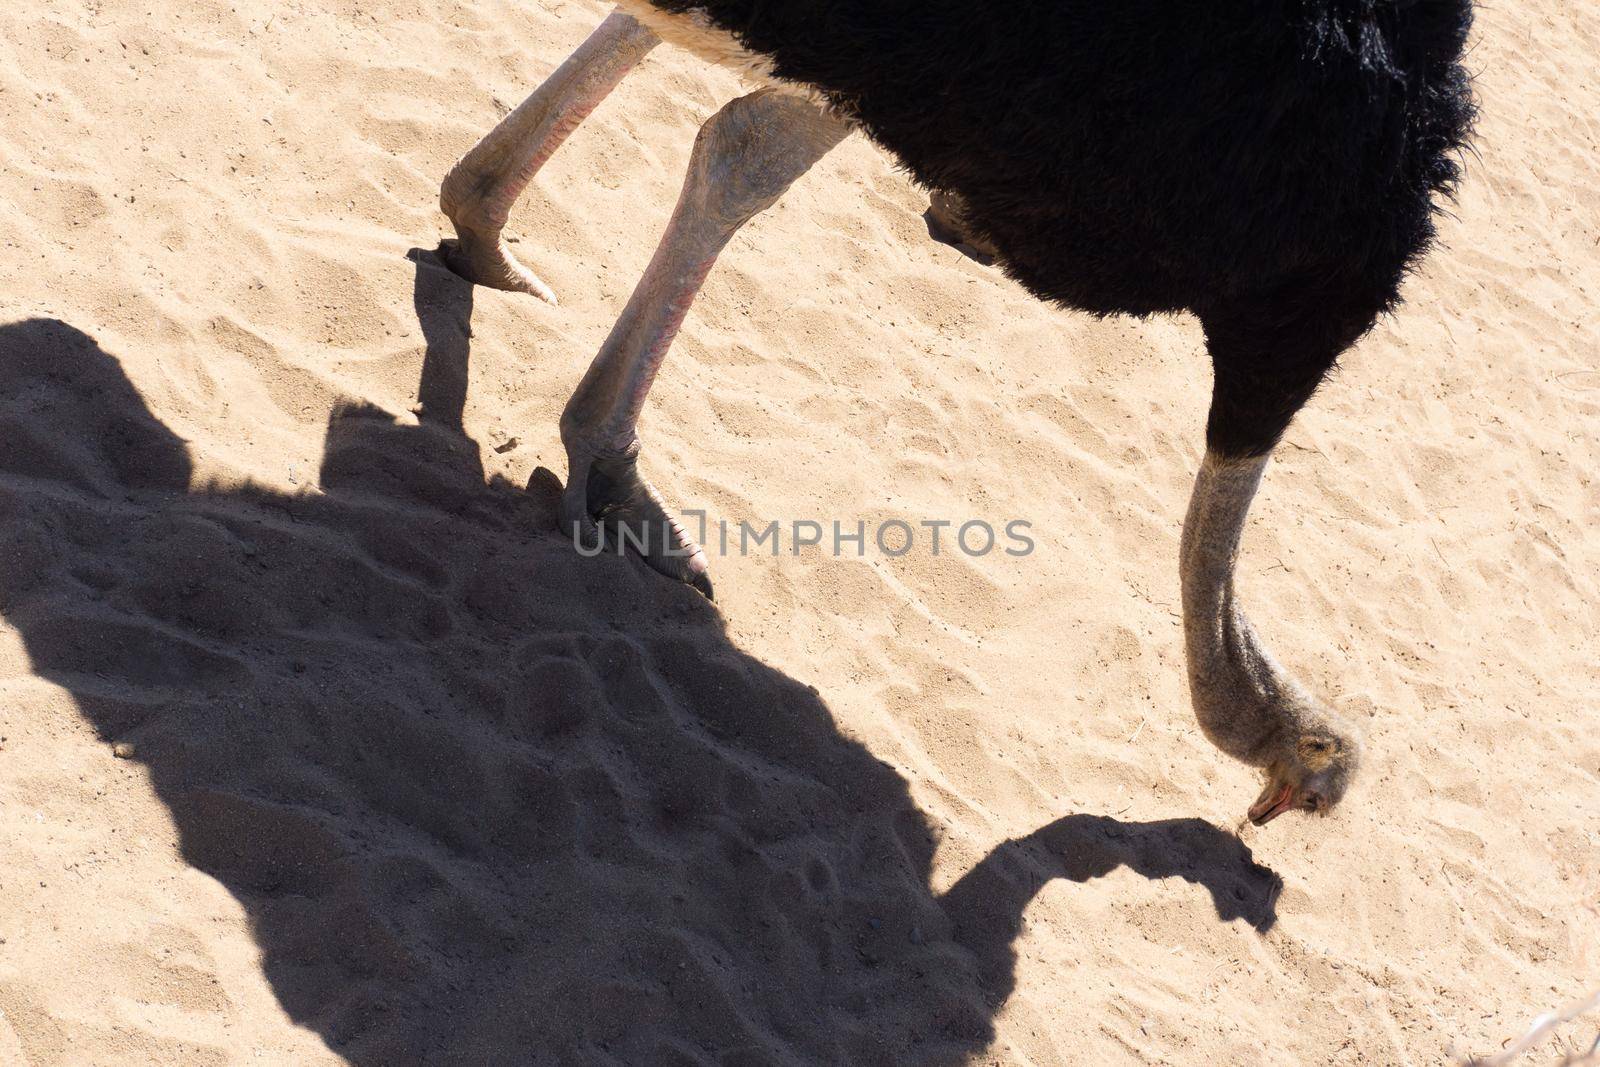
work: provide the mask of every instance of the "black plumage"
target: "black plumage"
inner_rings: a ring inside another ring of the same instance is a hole
[[[1269,451],[1339,356],[1397,302],[1401,278],[1432,242],[1437,197],[1451,189],[1474,112],[1469,80],[1460,62],[1471,19],[1471,0],[745,0],[651,0],[669,13],[698,13],[771,60],[779,77],[813,86],[901,160],[919,182],[961,196],[974,231],[998,249],[1006,271],[1040,297],[1099,314],[1193,311],[1203,324],[1217,373],[1207,443],[1227,455]]]

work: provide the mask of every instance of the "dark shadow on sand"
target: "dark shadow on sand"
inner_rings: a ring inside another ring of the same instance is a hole
[[[105,740],[133,742],[178,827],[185,859],[226,885],[248,909],[272,985],[288,1013],[354,1064],[960,1064],[982,1049],[1014,981],[1013,943],[1024,907],[1050,879],[1089,880],[1124,865],[1153,880],[1176,876],[1209,892],[1218,918],[1270,927],[1277,881],[1234,836],[1193,818],[1145,824],[1074,814],[997,849],[942,897],[928,889],[935,834],[896,772],[839,732],[818,694],[733,647],[713,606],[626,559],[581,559],[553,531],[555,477],[541,470],[528,488],[485,481],[476,446],[462,435],[472,291],[419,252],[416,303],[428,343],[419,426],[366,406],[331,413],[319,493],[191,489],[185,444],[151,415],[113,357],[75,327],[42,318],[0,327],[0,612],[23,634],[36,673],[66,687]]]

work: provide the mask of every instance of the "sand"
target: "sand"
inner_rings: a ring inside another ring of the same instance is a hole
[[[665,47],[650,57],[545,169],[512,219],[519,253],[560,292],[561,306],[468,287],[437,267],[437,184],[449,165],[586,35],[607,9],[576,0],[369,0],[361,4],[23,2],[0,12],[0,1063],[40,1064],[1436,1064],[1497,1048],[1539,1013],[1600,985],[1600,326],[1600,15],[1556,0],[1485,6],[1471,58],[1485,110],[1477,150],[1440,250],[1295,426],[1271,471],[1244,549],[1243,594],[1281,658],[1369,732],[1368,773],[1337,816],[1235,830],[1260,783],[1197,734],[1183,680],[1176,563],[1180,518],[1200,452],[1209,367],[1193,320],[1103,321],[1042,306],[996,273],[927,238],[922,195],[857,136],[734,240],[690,316],[645,415],[646,469],[670,500],[729,522],[1031,521],[1032,555],[735,553],[715,558],[716,606],[622,558],[580,559],[552,530],[560,407],[628,296],[674,201],[695,128],[740,87],[732,76]],[[1596,1030],[1591,1019],[1529,1058],[1544,1064]]]

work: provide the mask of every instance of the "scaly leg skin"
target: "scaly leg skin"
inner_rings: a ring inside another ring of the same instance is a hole
[[[593,546],[607,534],[611,545],[632,544],[653,568],[712,595],[706,556],[669,513],[652,487],[637,472],[637,422],[654,377],[694,298],[721,250],[744,223],[776,202],[785,190],[849,132],[850,126],[796,96],[765,90],[732,101],[704,124],[696,140],[682,193],[658,249],[619,319],[567,405],[560,422],[569,460],[569,477],[560,508],[561,529],[583,546]]]
[[[477,285],[534,295],[555,304],[554,291],[512,256],[500,236],[514,204],[535,174],[579,124],[660,40],[629,16],[618,10],[608,17],[571,57],[457,164],[442,183],[440,205],[457,230],[457,240],[444,242],[443,257],[453,271]]]

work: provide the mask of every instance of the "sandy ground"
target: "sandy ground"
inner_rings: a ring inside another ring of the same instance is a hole
[[[1243,591],[1281,657],[1370,731],[1369,773],[1337,817],[1234,832],[1259,783],[1197,735],[1182,678],[1176,559],[1180,519],[1200,450],[1209,369],[1192,320],[1100,321],[1051,309],[925,234],[923,197],[857,136],[734,240],[690,317],[646,414],[647,467],[669,499],[729,521],[1029,520],[1032,556],[756,554],[715,559],[716,607],[623,559],[581,560],[551,531],[559,408],[624,302],[671,208],[696,126],[740,89],[731,75],[662,48],[553,159],[513,218],[521,253],[562,295],[561,307],[467,287],[435,265],[437,183],[452,161],[587,34],[606,9],[591,2],[24,0],[0,11],[0,1064],[1438,1064],[1455,1049],[1491,1052],[1538,1013],[1600,984],[1600,328],[1600,13],[1558,0],[1487,6],[1472,56],[1485,111],[1478,151],[1441,251],[1288,436],[1247,536]]]

